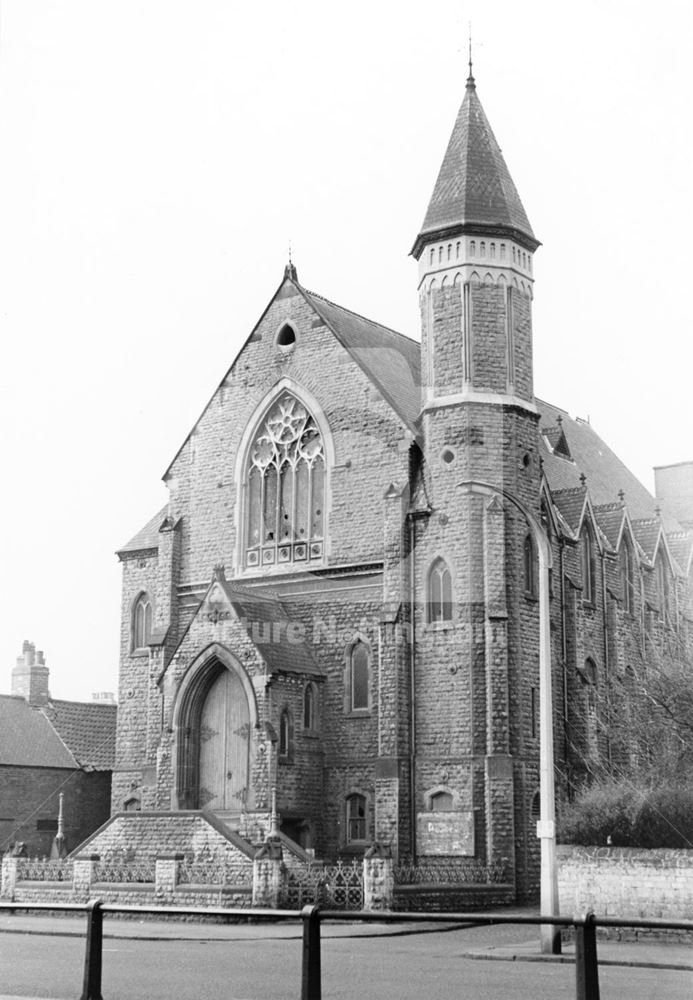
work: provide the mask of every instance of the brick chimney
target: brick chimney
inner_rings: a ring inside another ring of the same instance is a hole
[[[45,705],[50,698],[48,686],[49,671],[45,663],[43,651],[36,651],[34,643],[24,640],[21,654],[18,658],[12,672],[12,683],[11,694],[24,697],[32,705]]]

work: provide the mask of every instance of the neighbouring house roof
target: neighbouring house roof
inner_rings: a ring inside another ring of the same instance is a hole
[[[368,319],[328,300],[318,294],[298,286],[310,304],[329,327],[340,342],[373,382],[398,415],[413,429],[421,408],[420,344],[390,328]]]
[[[118,555],[129,552],[143,551],[149,549],[157,549],[159,545],[159,530],[166,517],[168,510],[168,505],[165,505],[162,509],[149,520],[140,531],[123,546],[116,551]]]
[[[115,727],[117,706],[98,703],[86,703],[62,701],[50,701],[42,706],[32,706],[23,697],[14,695],[0,695],[0,765],[112,771],[115,754]]]
[[[79,769],[79,764],[58,733],[42,710],[31,706],[23,697],[10,695],[0,695],[0,765],[7,765],[46,768],[63,768],[73,770]]]
[[[76,702],[57,700],[52,700],[42,709],[57,732],[82,767],[91,770],[112,770],[114,765],[117,705],[94,702]]]

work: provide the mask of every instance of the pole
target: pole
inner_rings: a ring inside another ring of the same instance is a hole
[[[588,911],[581,920],[577,920],[575,924],[576,934],[576,1000],[600,1000],[600,992],[599,988],[595,917],[593,911]]]
[[[102,948],[103,926],[102,899],[91,900],[87,905],[87,929],[83,989],[80,1000],[102,1000],[101,988],[102,970]]]
[[[555,855],[555,808],[552,681],[550,619],[549,574],[551,563],[551,549],[543,527],[531,511],[514,495],[487,483],[469,480],[457,484],[466,492],[489,496],[500,496],[515,506],[526,520],[535,543],[539,559],[539,602],[540,634],[539,638],[540,714],[540,819],[536,826],[541,845],[541,880],[540,899],[541,913],[546,916],[558,916],[558,891]],[[540,943],[542,954],[559,954],[561,949],[560,932],[556,926],[542,923],[540,931]]]
[[[321,1000],[321,967],[320,944],[320,923],[319,908],[314,905],[307,905],[302,909],[303,933],[302,973],[301,1000]]]

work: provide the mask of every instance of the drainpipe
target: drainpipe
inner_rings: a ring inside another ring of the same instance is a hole
[[[563,701],[563,725],[564,761],[567,768],[569,759],[568,722],[569,713],[568,700],[567,638],[567,620],[565,574],[565,540],[561,537],[559,541],[559,560],[560,582],[562,658]]]
[[[607,729],[606,743],[607,751],[607,760],[610,767],[611,765],[611,741],[609,735],[609,731],[611,719],[610,678],[609,650],[608,637],[607,606],[606,571],[606,554],[602,551],[601,557],[602,593],[603,617],[603,637],[604,659],[604,675],[606,699],[607,717],[608,724]]]
[[[415,567],[414,562],[415,540],[415,530],[414,515],[410,511],[408,515],[409,529],[409,590],[410,612],[410,637],[409,656],[410,678],[410,710],[411,724],[410,747],[409,775],[410,795],[410,838],[412,861],[416,864],[417,854],[416,802],[416,688],[415,665],[416,659],[415,636]]]

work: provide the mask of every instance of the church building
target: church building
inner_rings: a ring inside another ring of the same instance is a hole
[[[396,858],[459,858],[502,869],[521,900],[534,894],[538,880],[539,698],[539,531],[549,542],[552,564],[548,575],[556,784],[559,797],[568,797],[619,753],[609,716],[639,670],[690,661],[692,642],[693,463],[658,469],[655,499],[586,423],[534,397],[532,308],[535,235],[479,99],[472,71],[412,256],[417,260],[422,341],[415,341],[304,288],[291,262],[270,302],[164,475],[170,500],[118,554],[123,566],[119,707],[112,812],[205,810],[252,844],[261,844],[273,825],[318,858],[360,856],[374,841],[389,845]]]

